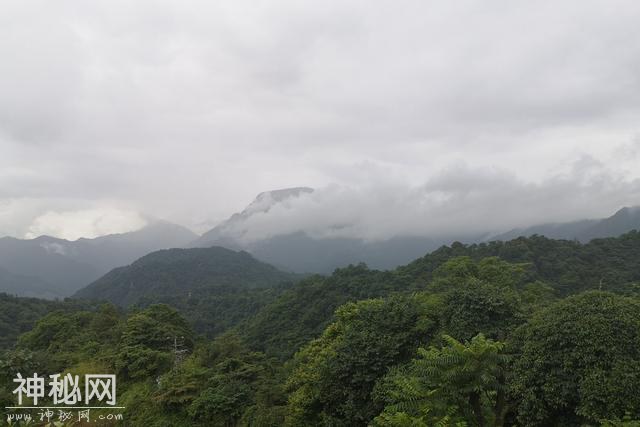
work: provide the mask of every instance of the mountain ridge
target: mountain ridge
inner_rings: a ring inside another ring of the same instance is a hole
[[[640,206],[633,206],[629,207],[623,207],[618,210],[612,215],[608,217],[597,219],[587,219],[567,222],[542,224],[524,228],[514,229],[493,237],[489,240],[510,240],[522,236],[526,237],[534,235],[542,235],[546,237],[581,241],[579,242],[586,243],[593,239],[609,237],[615,237],[631,231],[640,229]]]
[[[249,217],[267,212],[277,204],[289,201],[315,191],[307,187],[292,188],[260,193],[244,210],[231,216],[190,244],[190,247],[220,246],[235,250],[246,250],[257,258],[282,269],[299,273],[331,273],[334,269],[361,262],[377,269],[391,269],[455,241],[466,243],[477,243],[499,240],[507,241],[522,236],[540,235],[557,239],[576,239],[585,243],[594,238],[618,236],[635,229],[640,229],[640,207],[623,207],[609,217],[597,219],[584,219],[570,222],[540,224],[490,235],[484,234],[455,234],[437,238],[416,235],[398,236],[376,241],[347,237],[333,237],[317,238],[302,230],[279,234],[256,240],[243,238],[249,233]]]
[[[198,235],[184,227],[164,221],[155,221],[140,229],[126,233],[112,234],[91,239],[83,238],[72,241],[44,235],[31,239],[19,239],[11,237],[0,238],[0,267],[14,275],[32,277],[38,282],[33,285],[42,288],[46,283],[46,291],[42,294],[18,292],[22,296],[65,297],[98,278],[115,267],[128,264],[141,256],[154,250],[186,245]],[[6,281],[0,280],[0,291],[7,290],[13,292]]]

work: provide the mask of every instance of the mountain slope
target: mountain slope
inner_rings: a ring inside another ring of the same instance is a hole
[[[96,279],[115,267],[128,264],[141,256],[155,250],[183,246],[194,239],[197,235],[185,228],[174,224],[158,221],[136,231],[99,237],[94,239],[82,239],[71,241],[45,236],[27,240],[6,237],[0,239],[0,268],[14,275],[34,278],[33,283],[26,288],[41,289],[42,293],[26,292],[16,292],[15,288],[9,287],[8,281],[0,282],[0,290],[26,296],[37,296],[46,298],[67,296]]]
[[[290,357],[301,344],[317,337],[333,319],[335,309],[345,303],[370,298],[384,297],[398,292],[407,293],[424,290],[443,264],[455,257],[469,257],[476,260],[494,256],[512,263],[524,263],[527,272],[522,279],[523,283],[545,282],[560,295],[569,295],[592,289],[598,289],[627,293],[637,293],[640,288],[640,232],[633,231],[615,238],[596,239],[584,244],[574,241],[549,239],[542,236],[522,237],[506,242],[499,241],[467,245],[457,242],[449,246],[444,246],[406,265],[391,271],[374,271],[362,265],[337,270],[330,276],[312,276],[285,291],[275,300],[260,310],[257,314],[240,325],[237,330],[253,348],[284,359]]]
[[[257,195],[255,199],[241,213],[235,213],[228,219],[204,234],[196,240],[191,243],[190,247],[199,247],[222,246],[233,249],[240,248],[244,245],[240,242],[246,231],[245,223],[251,216],[262,213],[268,212],[272,207],[289,199],[299,197],[300,195],[313,192],[313,188],[303,187],[290,188],[263,192]]]
[[[223,288],[236,288],[245,289],[268,288],[292,280],[294,276],[280,271],[274,267],[259,261],[246,252],[237,252],[219,247],[206,248],[174,249],[157,251],[143,257],[128,266],[115,269],[76,293],[73,297],[100,300],[107,300],[123,307],[143,301],[158,301],[166,297],[175,299],[183,297],[194,300]]]
[[[640,230],[640,207],[624,207],[611,216],[603,219],[584,220],[565,223],[545,224],[538,225],[522,229],[517,229],[492,237],[492,240],[510,240],[522,236],[542,235],[550,238],[559,239],[576,240],[585,243],[595,238],[615,237],[633,230]]]
[[[476,259],[495,256],[512,263],[527,263],[530,267],[531,280],[543,280],[562,294],[569,294],[597,288],[616,291],[629,290],[640,281],[640,232],[635,230],[617,237],[597,238],[583,244],[574,240],[550,239],[544,236],[536,235],[529,237],[521,237],[508,241],[496,241],[485,243],[466,245],[458,243],[441,248],[399,269],[405,275],[415,277],[424,282],[429,280],[433,271],[444,261],[453,257],[466,256]]]
[[[436,249],[449,241],[436,240],[424,237],[395,237],[387,240],[370,242],[359,239],[347,238],[328,238],[316,239],[303,232],[286,234],[259,241],[245,249],[250,252],[257,258],[274,265],[300,273],[308,272],[326,274],[330,273],[336,269],[353,264],[364,263],[373,268],[385,270],[394,268]]]
[[[299,273],[330,273],[337,268],[362,262],[376,269],[389,269],[408,262],[456,239],[471,240],[465,236],[454,236],[444,239],[435,239],[419,236],[397,236],[386,240],[376,241],[367,241],[359,238],[337,237],[314,238],[303,230],[277,234],[259,239],[245,239],[252,232],[251,228],[263,213],[267,212],[279,204],[285,204],[311,193],[313,189],[305,187],[297,187],[260,193],[242,212],[236,213],[192,243],[190,247],[199,247],[220,246],[235,250],[246,250],[259,259],[283,269]]]
[[[14,274],[4,269],[0,268],[0,288],[6,293],[11,295],[32,296],[39,296],[43,298],[52,299],[58,297],[58,295],[50,292],[49,289],[51,285],[36,277],[27,276]]]
[[[129,264],[140,257],[154,251],[162,249],[177,248],[184,247],[198,236],[186,228],[175,224],[163,221],[156,221],[139,230],[126,233],[102,236],[92,239],[80,239],[73,242],[68,255],[75,259],[96,266],[100,275],[104,274],[115,267]]]
[[[67,300],[63,301],[52,301],[34,298],[17,297],[0,292],[0,352],[13,347],[19,335],[32,329],[33,325],[45,315],[53,311],[73,311],[90,309],[94,309],[95,307],[82,301]]]
[[[588,241],[595,238],[611,237],[618,236],[631,230],[636,230],[640,229],[640,207],[636,206],[637,207],[625,207],[621,209],[612,216],[599,221],[595,224],[583,232],[578,236],[578,240],[583,241]]]
[[[220,247],[207,248],[173,249],[154,252],[138,260],[129,266],[115,269],[77,293],[73,297],[97,300],[107,300],[122,306],[136,305],[144,307],[154,303],[167,303],[180,310],[198,333],[212,337],[224,331],[258,312],[263,306],[273,301],[298,278],[257,260],[245,252],[236,252]]]
[[[59,296],[65,296],[87,283],[93,278],[99,275],[97,268],[89,264],[74,259],[60,252],[60,248],[68,241],[47,236],[43,236],[30,240],[23,240],[11,238],[0,238],[0,267],[14,275],[31,277],[48,284],[46,294],[35,295],[45,297],[47,293]],[[0,291],[11,291],[10,289],[0,288]],[[25,292],[18,295],[27,295]]]

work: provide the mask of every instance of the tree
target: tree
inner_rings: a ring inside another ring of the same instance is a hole
[[[524,321],[520,298],[515,287],[520,283],[524,269],[521,265],[507,263],[495,257],[486,258],[476,262],[468,257],[457,257],[446,262],[436,270],[434,282],[427,287],[432,291],[438,291],[444,293],[444,300],[439,315],[443,333],[454,337],[459,340],[468,340],[481,333],[490,338],[504,340],[513,329]]]
[[[376,425],[388,425],[387,422],[402,419],[412,422],[406,425],[457,425],[468,422],[475,426],[502,426],[508,409],[505,384],[506,358],[503,352],[504,344],[486,338],[480,334],[464,344],[449,336],[442,337],[447,345],[441,348],[432,347],[418,349],[418,358],[411,361],[407,366],[393,370],[376,388],[376,397],[386,402],[385,410],[376,420]]]
[[[640,380],[640,303],[636,300],[604,292],[592,291],[567,298],[534,315],[530,321],[517,332],[512,351],[516,356],[513,379],[511,386],[513,396],[519,400],[518,413],[520,422],[524,425],[548,425],[596,423],[606,419],[622,419],[627,412],[636,417],[640,414],[640,396],[636,390]]]
[[[118,351],[116,366],[119,372],[123,374],[128,378],[136,378],[153,377],[167,371],[171,366],[177,355],[175,350],[190,351],[193,347],[193,337],[189,326],[186,321],[175,309],[163,304],[157,304],[130,316],[126,323]]]
[[[297,367],[287,382],[290,391],[288,425],[312,425],[323,424],[352,426],[367,425],[382,407],[371,399],[371,393],[377,380],[384,375],[391,366],[409,359],[421,341],[429,339],[434,322],[421,322],[418,299],[410,297],[392,297],[384,300],[379,299],[347,304],[339,308],[336,314],[337,320],[326,329],[321,338],[314,340],[296,355],[294,362]]]
[[[270,362],[263,353],[250,351],[236,335],[226,334],[218,338],[197,355],[200,360],[200,364],[207,366],[207,375],[201,382],[202,389],[187,407],[187,412],[191,418],[206,425],[226,426],[237,425],[240,419],[245,416],[249,408],[254,412],[257,399],[257,391],[262,389],[263,384],[268,383],[273,375],[273,370]],[[279,421],[282,422],[282,416]]]

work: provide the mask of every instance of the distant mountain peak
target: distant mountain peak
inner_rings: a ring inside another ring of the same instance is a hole
[[[245,251],[234,251],[220,247],[209,248],[166,249],[153,252],[141,257],[130,265],[114,269],[94,282],[76,292],[74,297],[109,301],[124,306],[136,303],[143,299],[160,301],[168,298],[175,301],[193,294],[204,297],[223,287],[240,289],[263,288],[271,287],[293,280],[295,276],[281,271],[274,267],[258,260]]]
[[[266,197],[269,197],[275,201],[281,201],[287,198],[292,197],[297,197],[301,194],[306,193],[312,193],[315,189],[308,187],[292,187],[288,188],[272,190],[259,193],[256,197],[256,200],[260,200]]]
[[[247,216],[259,212],[267,212],[271,207],[288,199],[292,198],[296,198],[303,194],[313,193],[314,189],[307,187],[295,187],[291,188],[281,189],[263,192],[259,193],[256,197],[240,214],[240,216]]]
[[[33,278],[50,284],[41,296],[66,296],[98,278],[115,267],[127,265],[147,253],[158,250],[185,246],[198,236],[187,228],[163,220],[153,220],[140,229],[123,233],[111,234],[94,238],[82,238],[72,241],[44,235],[32,239],[0,238],[0,266],[14,275]],[[0,282],[0,291],[14,288]],[[43,285],[34,282],[33,289],[42,289]]]
[[[629,207],[624,207],[618,210],[611,218],[619,217],[622,216],[627,217],[636,215],[640,213],[640,206],[633,206]]]
[[[545,224],[537,225],[522,229],[516,229],[493,237],[492,240],[509,240],[519,236],[530,236],[534,234],[543,235],[549,238],[560,239],[567,239],[571,240],[576,239],[584,243],[596,238],[615,237],[630,231],[640,229],[640,206],[632,206],[630,207],[623,207],[616,211],[613,215],[601,219],[583,220],[564,223]]]
[[[242,234],[244,230],[243,224],[247,219],[256,214],[268,212],[273,207],[288,200],[299,197],[304,194],[310,194],[315,190],[308,187],[291,187],[293,188],[278,189],[259,193],[256,197],[244,210],[239,213],[234,213],[231,217],[204,234],[198,239],[193,242],[190,246],[195,247],[207,247],[215,245],[220,245],[234,249],[240,249],[237,240]]]

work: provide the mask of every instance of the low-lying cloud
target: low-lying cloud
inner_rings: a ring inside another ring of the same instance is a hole
[[[138,213],[110,208],[58,212],[49,211],[35,218],[25,234],[25,238],[33,238],[43,235],[53,236],[69,240],[75,240],[82,237],[89,238],[139,229],[147,224],[147,220]]]
[[[634,200],[639,158],[640,74],[640,3],[634,0],[571,0],[560,2],[481,0],[392,1],[330,0],[320,2],[231,0],[215,1],[141,0],[79,1],[10,0],[3,3],[0,26],[0,235],[26,236],[43,232],[66,236],[93,235],[140,225],[135,217],[106,228],[81,212],[114,210],[150,214],[202,231],[242,209],[259,191],[303,185],[321,189],[308,199],[299,201],[303,217],[291,221],[309,228],[376,238],[413,229],[431,233],[446,228],[502,228],[524,222],[602,215]],[[565,167],[577,159],[593,159],[608,172],[585,177]],[[277,220],[264,217],[258,230],[278,229]]]
[[[316,238],[341,237],[380,240],[401,236],[452,237],[487,236],[517,228],[552,222],[560,222],[609,216],[632,199],[640,203],[640,180],[624,178],[602,169],[601,165],[591,159],[582,159],[569,174],[558,175],[537,183],[522,181],[513,173],[499,170],[475,169],[465,166],[453,167],[433,177],[423,185],[411,187],[401,185],[350,187],[337,185],[327,186],[274,205],[268,211],[254,214],[244,221],[230,224],[226,231],[227,235],[247,244],[273,236],[302,231]]]

